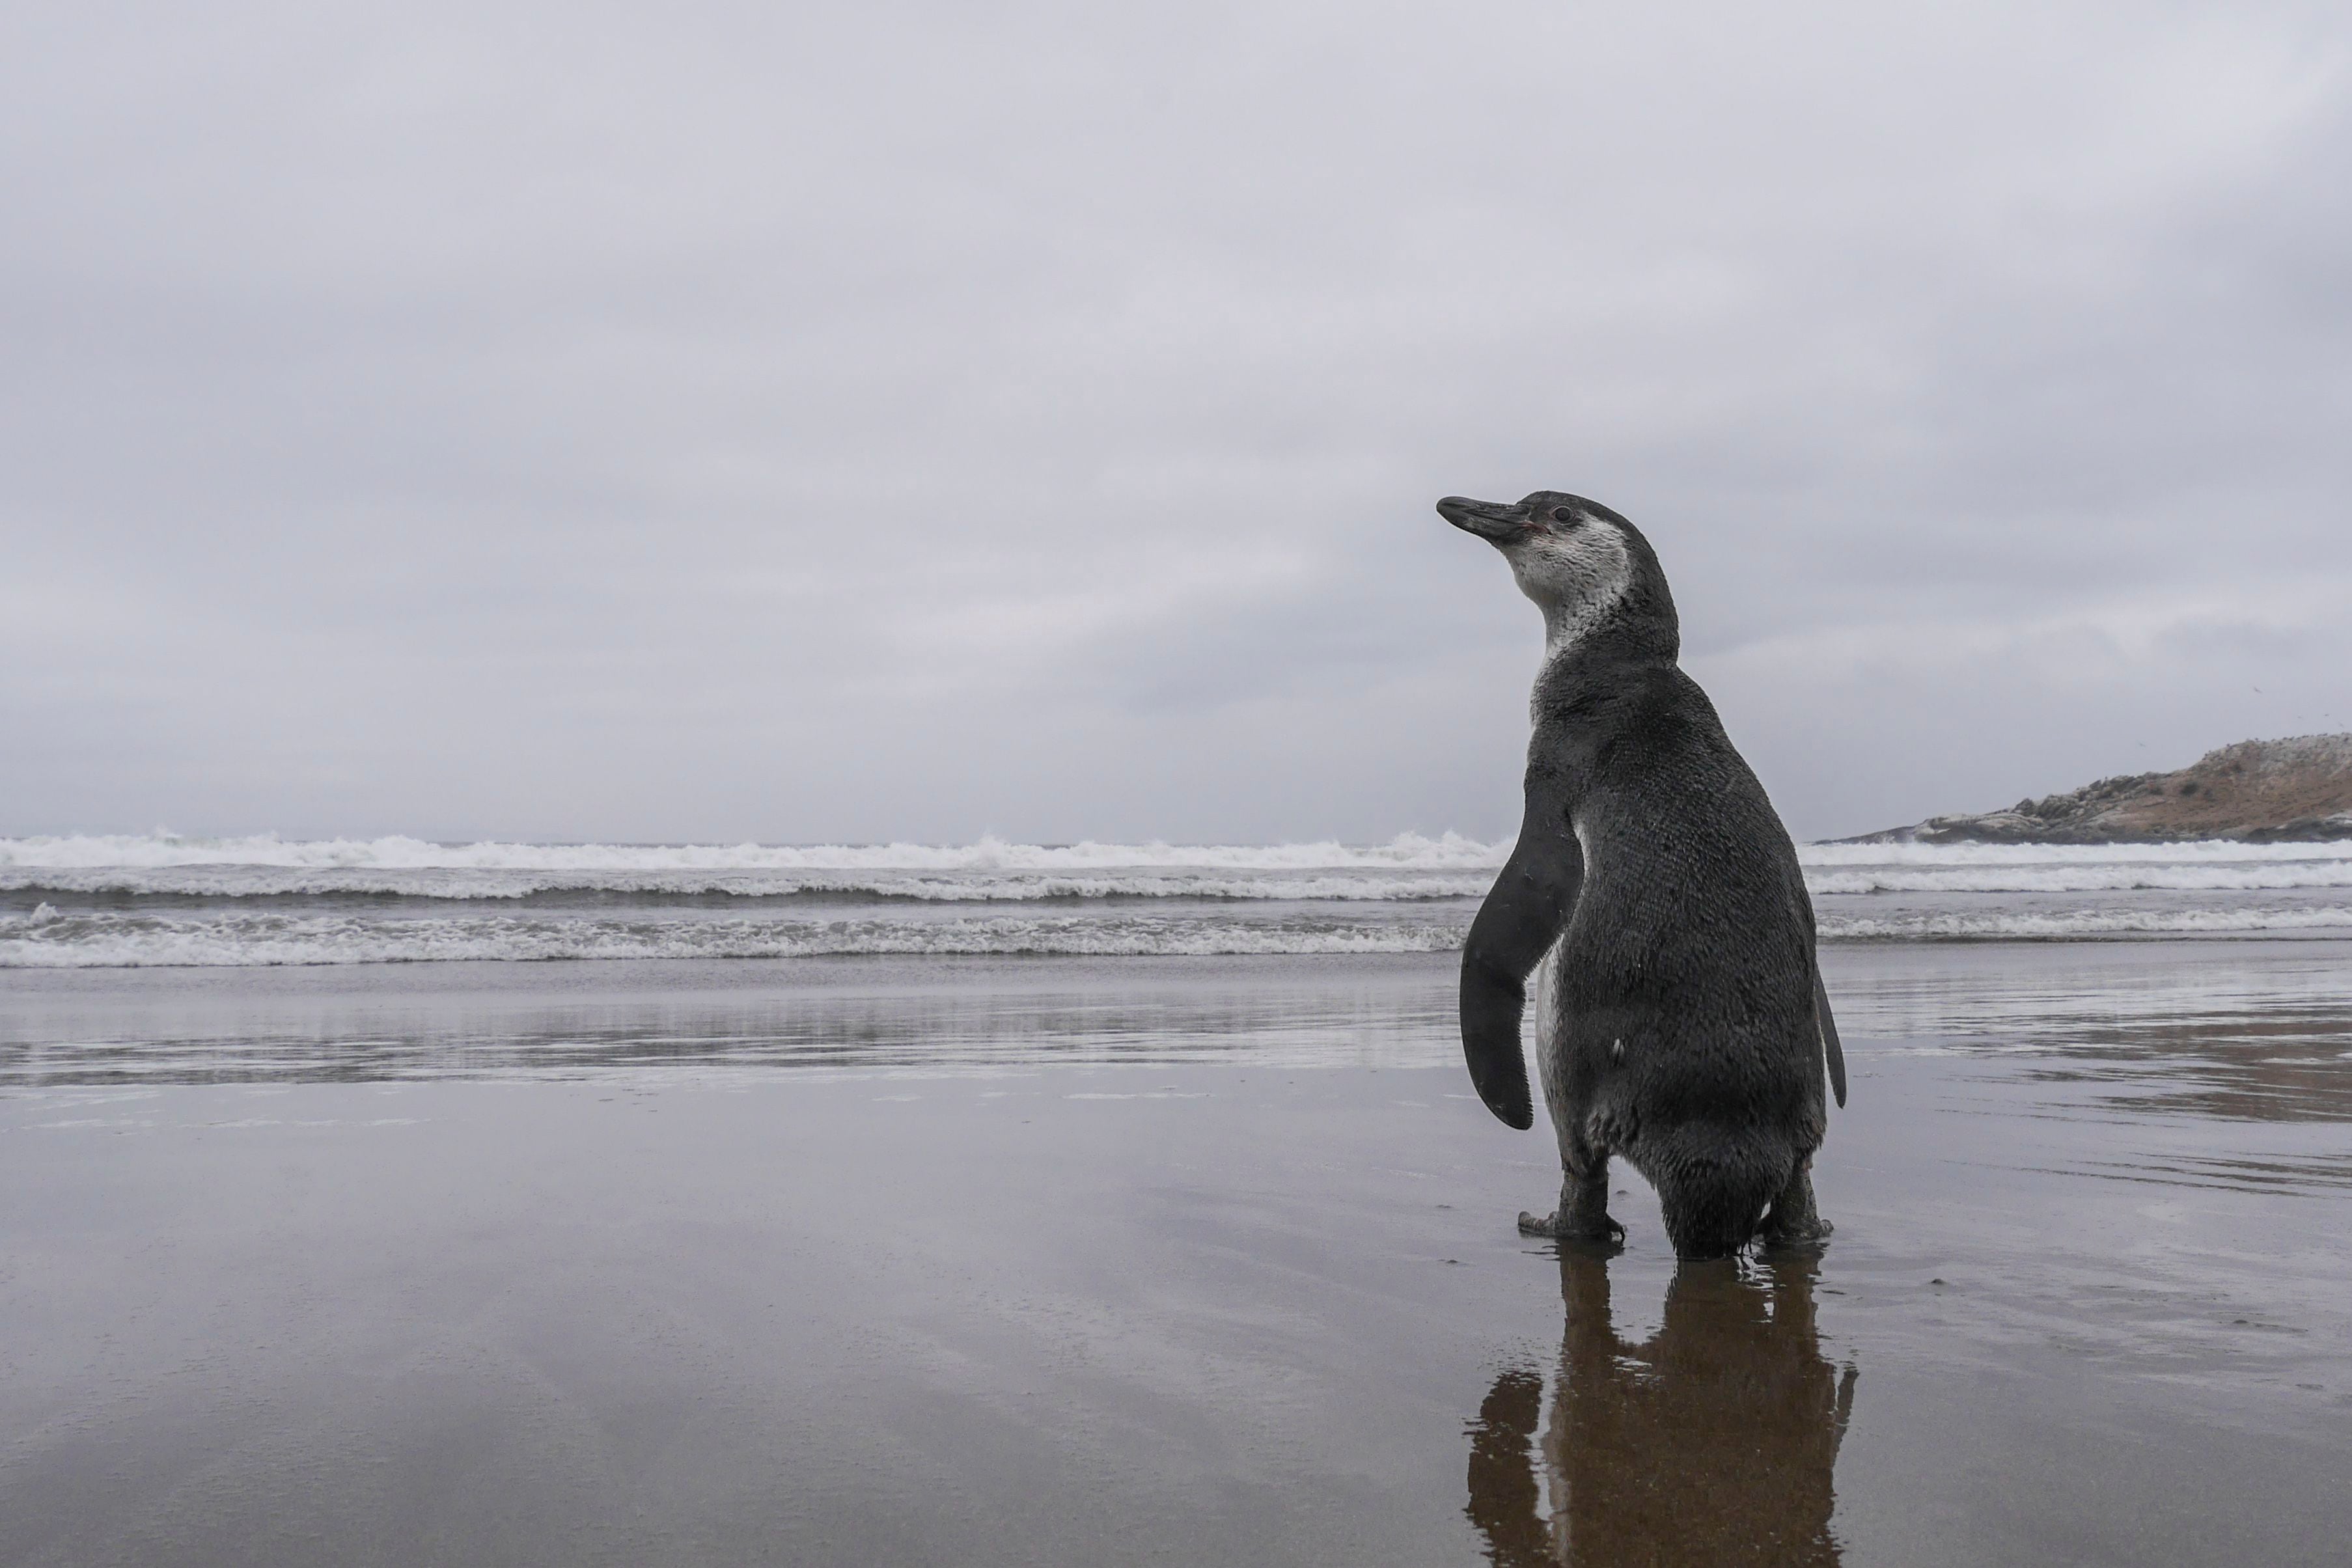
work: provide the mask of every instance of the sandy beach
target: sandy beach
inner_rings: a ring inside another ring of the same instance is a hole
[[[1548,1139],[1494,1124],[1453,1061],[1445,958],[393,966],[357,970],[21,972],[0,977],[0,1560],[12,1563],[2333,1563],[2352,1524],[2342,1469],[2352,1417],[2352,1008],[2329,993],[2352,949],[2305,942],[1832,949],[1855,1081],[1818,1173],[1837,1237],[1821,1257],[1675,1270],[1646,1188],[1620,1166],[1629,1248],[1605,1265],[1517,1237],[1511,1216],[1549,1197],[1558,1168]]]

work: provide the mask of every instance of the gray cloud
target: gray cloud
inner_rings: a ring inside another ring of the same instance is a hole
[[[2229,738],[2352,725],[2344,427],[2352,407],[2352,225],[2334,188],[2352,150],[2352,30],[2333,7],[1992,6],[1927,17],[1857,5],[1651,16],[1571,5],[1411,15],[1307,4],[1177,9],[424,6],[310,12],[227,4],[177,16],[88,7],[15,24],[1,55],[0,365],[0,831],[113,827],[634,838],[1283,837],[1508,829],[1538,626],[1495,561],[1430,513],[1434,496],[1580,489],[1643,522],[1674,576],[1695,669],[1800,833],[1856,831],[2186,758]]]

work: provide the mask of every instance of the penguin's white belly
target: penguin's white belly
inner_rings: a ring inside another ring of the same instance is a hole
[[[1564,1042],[1558,1012],[1558,969],[1566,933],[1549,948],[1535,971],[1531,1000],[1534,1016],[1535,1052],[1538,1076],[1548,1105],[1553,1108],[1556,1118],[1565,1092],[1564,1072],[1559,1057]]]

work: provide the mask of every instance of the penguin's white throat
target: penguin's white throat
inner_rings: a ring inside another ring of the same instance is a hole
[[[1571,531],[1544,533],[1516,542],[1506,552],[1517,584],[1544,614],[1547,632],[1546,664],[1573,650],[1618,608],[1631,589],[1634,572],[1633,557],[1620,530],[1605,521],[1591,517]]]

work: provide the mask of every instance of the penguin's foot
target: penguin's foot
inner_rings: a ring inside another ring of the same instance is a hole
[[[1834,1228],[1819,1211],[1810,1180],[1808,1161],[1794,1176],[1787,1187],[1776,1197],[1759,1229],[1759,1239],[1767,1249],[1806,1249],[1825,1243]]]
[[[1524,1211],[1518,1216],[1517,1228],[1521,1234],[1564,1240],[1599,1243],[1622,1248],[1627,1236],[1623,1227],[1604,1212],[1593,1217],[1559,1213],[1539,1218]]]
[[[1759,1232],[1759,1239],[1764,1248],[1774,1250],[1815,1248],[1825,1243],[1833,1232],[1834,1226],[1816,1211],[1802,1218],[1784,1222],[1776,1215],[1768,1216]]]

